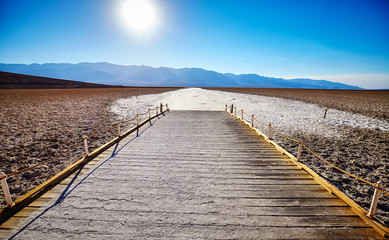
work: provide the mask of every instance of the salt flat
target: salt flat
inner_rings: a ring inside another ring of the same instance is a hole
[[[329,109],[326,119],[323,116],[325,109],[315,104],[306,103],[294,100],[272,97],[226,92],[196,88],[189,88],[158,94],[142,95],[116,101],[111,108],[113,112],[124,118],[135,115],[137,111],[143,110],[161,103],[168,103],[171,110],[197,110],[220,111],[225,109],[225,104],[229,105],[234,104],[239,111],[242,107],[247,114],[255,114],[256,118],[265,123],[272,123],[273,126],[287,132],[294,131],[298,131],[302,133],[317,134],[329,137],[343,137],[335,127],[346,126],[358,128],[378,129],[384,131],[389,131],[389,122],[364,116],[363,115],[346,112],[333,109]]]

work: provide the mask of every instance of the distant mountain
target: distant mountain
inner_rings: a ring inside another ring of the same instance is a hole
[[[56,79],[52,78],[40,77],[28,75],[5,72],[0,71],[0,89],[52,89],[75,88],[98,88],[117,87],[119,86],[114,86],[98,84],[89,83],[67,80]]]
[[[145,66],[129,66],[117,65],[104,62],[98,63],[80,63],[76,64],[60,63],[32,64],[28,65],[22,64],[0,64],[0,71],[54,78],[66,79],[92,83],[129,86],[152,86],[181,87],[246,87],[269,88],[305,88],[328,89],[362,89],[358,87],[324,80],[300,79],[288,79],[266,77],[254,74],[242,74],[238,75],[229,73],[224,74],[199,68],[189,68],[177,69],[164,67],[156,68]]]

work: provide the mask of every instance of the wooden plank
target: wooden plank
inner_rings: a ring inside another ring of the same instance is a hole
[[[23,217],[15,216],[13,217],[0,226],[0,229],[5,230],[9,230],[14,229],[24,220],[26,219]],[[1,234],[0,236],[1,238]]]
[[[24,218],[31,216],[32,213],[36,213],[36,212],[40,211],[39,207],[34,207],[28,206],[24,208],[16,214],[14,215],[15,217]]]
[[[107,238],[145,238],[149,239],[174,238],[210,238],[214,239],[235,238],[262,238],[266,239],[281,238],[309,238],[313,239],[350,238],[380,238],[378,234],[353,212],[349,206],[318,184],[311,175],[298,166],[293,164],[285,154],[274,158],[274,147],[268,148],[271,154],[262,154],[264,146],[269,145],[246,127],[237,122],[226,117],[221,121],[220,114],[216,117],[209,117],[207,113],[189,112],[184,114],[188,118],[180,119],[172,119],[173,123],[161,121],[162,128],[154,128],[155,134],[151,135],[146,132],[143,137],[136,139],[116,153],[115,157],[106,161],[85,179],[74,179],[75,175],[61,184],[59,188],[42,195],[40,203],[32,204],[18,215],[28,220],[36,209],[46,209],[45,204],[53,204],[69,183],[73,183],[69,188],[70,195],[35,221],[29,227],[25,236],[22,232],[19,238],[31,238],[45,232],[45,238],[59,239],[65,236],[84,239]],[[206,117],[205,123],[198,115]],[[204,137],[204,132],[212,137]],[[230,145],[234,149],[229,153]],[[260,150],[254,146],[260,146]]]
[[[165,114],[163,112],[149,119],[147,119],[140,123],[138,127],[129,130],[122,134],[122,136],[114,138],[114,139],[93,151],[88,157],[84,157],[57,174],[53,177],[43,183],[18,199],[14,201],[14,204],[10,207],[8,206],[0,210],[0,225],[2,224],[19,211],[28,204],[36,199],[41,195],[50,189],[82,166],[86,165],[89,161],[96,157],[105,151],[116,143],[128,136],[139,128],[143,126],[150,121],[160,115]]]
[[[358,215],[367,223],[382,235],[389,238],[389,227],[385,226],[380,222],[367,216],[367,211],[360,206],[351,199],[345,194],[329,183],[321,177],[315,172],[303,163],[297,161],[297,158],[278,145],[278,144],[268,139],[266,139],[266,135],[257,129],[253,128],[247,121],[241,120],[241,121],[254,131],[266,141],[273,145],[276,149],[290,158],[292,162],[299,166],[313,176],[314,179],[330,192],[334,194],[341,199],[352,208],[353,211]],[[235,118],[240,119],[236,117],[236,115]],[[232,114],[229,115],[233,116]]]

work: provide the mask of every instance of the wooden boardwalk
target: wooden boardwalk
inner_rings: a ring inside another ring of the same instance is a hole
[[[308,174],[294,165],[287,157],[279,152],[246,126],[224,112],[188,111],[172,111],[142,131],[139,137],[130,136],[95,161],[94,166],[72,176],[2,226],[0,233],[4,238],[27,239],[233,239],[382,239],[380,235],[360,218],[343,202],[328,192]],[[19,223],[16,229],[14,223],[17,219]]]

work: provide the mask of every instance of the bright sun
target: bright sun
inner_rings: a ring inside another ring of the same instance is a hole
[[[120,3],[119,9],[122,21],[124,21],[124,24],[130,27],[133,31],[142,32],[151,29],[157,22],[157,14],[155,6],[151,0],[122,0]]]

